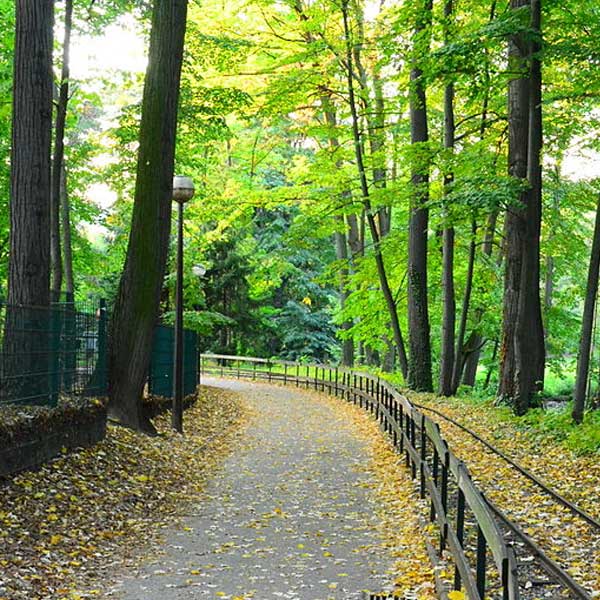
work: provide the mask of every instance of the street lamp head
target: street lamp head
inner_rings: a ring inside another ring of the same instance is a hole
[[[192,267],[192,273],[197,277],[203,277],[205,274],[207,270],[205,266],[201,264],[197,264]]]
[[[190,177],[176,175],[173,179],[173,200],[179,203],[183,204],[188,201],[193,197],[195,190],[194,183]]]

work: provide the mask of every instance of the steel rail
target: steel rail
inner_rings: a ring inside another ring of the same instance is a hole
[[[551,488],[544,482],[535,475],[512,459],[475,432],[454,419],[446,415],[440,411],[411,401],[415,407],[434,413],[470,435],[486,447],[495,454],[507,462],[524,476],[535,484],[559,503],[593,527],[600,531],[600,522],[556,491]]]
[[[548,556],[536,542],[523,531],[521,527],[509,519],[499,507],[487,498],[485,499],[489,507],[501,523],[513,532],[518,539],[527,546],[544,570],[552,577],[556,578],[558,582],[567,588],[580,600],[592,600],[592,596],[565,571],[558,563]]]

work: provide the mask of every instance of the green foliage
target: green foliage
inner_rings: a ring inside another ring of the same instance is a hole
[[[569,403],[560,408],[549,410],[545,410],[538,408],[530,410],[519,422],[519,426],[542,439],[549,437],[561,442],[569,449],[577,454],[583,454],[600,453],[600,411],[594,411],[586,413],[583,425],[574,424],[571,415],[573,404]]]

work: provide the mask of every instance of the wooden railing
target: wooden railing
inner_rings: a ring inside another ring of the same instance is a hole
[[[503,600],[517,600],[519,596],[516,559],[512,548],[507,545],[487,502],[473,481],[465,464],[454,455],[441,435],[438,425],[412,405],[408,399],[388,382],[370,374],[333,366],[227,355],[203,354],[201,358],[200,375],[231,376],[256,380],[265,380],[323,391],[346,399],[369,411],[388,435],[398,452],[405,455],[405,460],[413,479],[418,479],[420,497],[430,501],[429,518],[439,527],[439,552],[449,551],[455,569],[453,587],[464,592],[469,599],[482,600],[499,592]],[[487,565],[488,554],[493,564]]]

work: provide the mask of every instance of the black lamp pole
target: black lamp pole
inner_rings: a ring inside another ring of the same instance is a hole
[[[178,204],[177,264],[176,283],[176,313],[174,333],[174,366],[172,420],[172,426],[178,433],[183,433],[183,354],[184,350],[183,337],[183,214],[184,204],[194,195],[194,186],[192,181],[189,177],[175,176],[173,184],[173,198]]]

